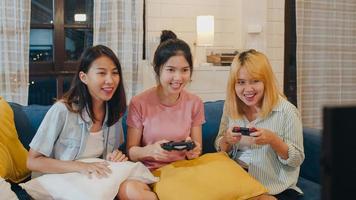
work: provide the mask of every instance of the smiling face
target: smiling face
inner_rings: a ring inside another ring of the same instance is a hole
[[[259,109],[261,106],[264,95],[264,83],[260,80],[252,78],[250,74],[248,72],[245,67],[243,67],[239,70],[237,80],[235,84],[235,91],[238,98],[249,107],[252,108],[258,107]]]
[[[178,96],[184,87],[190,80],[191,72],[189,64],[183,55],[175,55],[177,56],[173,56],[167,60],[168,61],[162,65],[160,74],[159,79],[160,84],[163,90],[163,93],[167,96]]]
[[[109,57],[105,56],[101,56],[92,62],[87,73],[85,73],[82,71],[78,74],[81,80],[88,88],[88,90],[92,98],[93,102],[101,103],[107,101],[109,101],[112,97],[117,88],[120,81],[119,71],[118,71],[117,67],[113,61]]]

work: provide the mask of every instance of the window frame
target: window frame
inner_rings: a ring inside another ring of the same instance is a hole
[[[35,24],[31,23],[30,28],[33,29],[53,29],[53,60],[49,62],[47,61],[40,61],[36,62],[30,61],[29,66],[29,76],[33,77],[54,76],[56,80],[57,99],[61,98],[64,92],[63,90],[64,78],[75,74],[79,61],[66,61],[65,48],[65,30],[69,28],[74,29],[85,29],[93,31],[93,24],[64,24],[65,10],[65,0],[53,0],[53,24]],[[91,11],[94,12],[94,10]]]
[[[296,51],[297,38],[296,35],[296,13],[295,6],[296,0],[285,1],[285,23],[284,56],[284,93],[287,97],[290,102],[297,106],[297,72]]]

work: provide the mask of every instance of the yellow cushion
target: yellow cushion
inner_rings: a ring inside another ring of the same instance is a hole
[[[166,166],[160,168],[153,172],[154,175],[160,177],[160,181],[153,185],[153,189],[157,194],[160,200],[179,200],[183,199],[192,200],[235,200],[246,199],[260,195],[267,192],[267,189],[250,175],[234,161],[230,159],[226,153],[221,152],[219,153],[214,153],[206,154],[194,160],[188,160],[178,161]]]
[[[12,110],[8,103],[0,96],[0,157],[0,177],[4,178],[5,180],[9,180],[16,183],[21,181],[28,177],[30,173],[26,166],[26,161],[28,152],[27,151],[19,140],[18,137],[14,122],[14,115]]]

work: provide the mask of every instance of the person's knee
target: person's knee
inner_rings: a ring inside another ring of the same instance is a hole
[[[117,195],[120,200],[128,200],[132,199],[132,195],[130,191],[134,190],[136,188],[138,191],[138,187],[136,186],[135,188],[135,185],[137,185],[135,182],[136,181],[127,180],[123,182],[122,182],[119,188],[119,190],[118,195]]]
[[[156,200],[157,198],[156,196],[146,184],[138,181],[132,180],[126,180],[121,184],[119,189],[118,196],[120,200]]]

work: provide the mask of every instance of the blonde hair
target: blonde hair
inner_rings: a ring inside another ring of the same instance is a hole
[[[235,86],[238,79],[239,72],[241,68],[245,68],[252,78],[258,80],[262,81],[264,85],[264,92],[261,107],[260,116],[264,118],[271,112],[273,108],[278,102],[280,96],[285,97],[283,93],[278,89],[278,85],[270,64],[267,57],[262,53],[252,49],[236,55],[232,63],[228,81],[227,89],[226,104],[226,109],[228,116],[234,119],[240,119],[243,117],[246,106],[237,96],[235,90]]]

